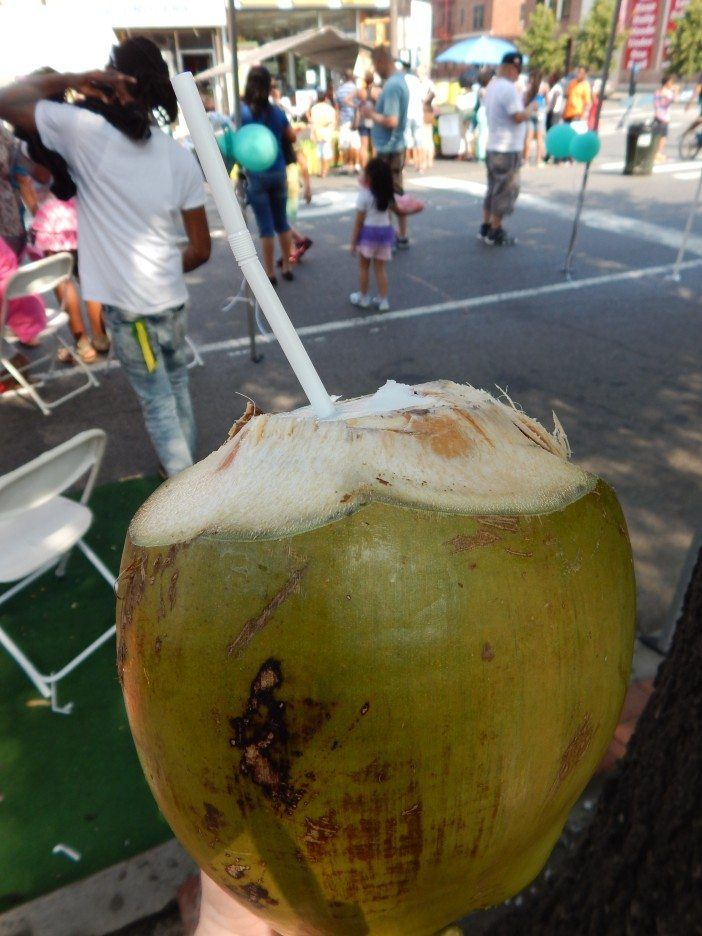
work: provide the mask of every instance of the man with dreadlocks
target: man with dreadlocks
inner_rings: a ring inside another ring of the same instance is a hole
[[[146,425],[166,474],[170,476],[194,463],[195,429],[185,358],[186,290],[183,274],[206,262],[210,253],[210,236],[205,211],[202,175],[192,155],[157,127],[177,119],[177,105],[165,62],[157,46],[145,37],[134,37],[113,48],[108,69],[80,74],[47,74],[31,76],[0,90],[0,119],[10,122],[27,142],[31,157],[48,168],[53,176],[52,192],[65,199],[77,192],[80,279],[84,298],[101,302],[115,352],[141,403]],[[76,106],[48,100],[71,89],[83,96]],[[183,251],[178,247],[175,220],[180,212],[189,242]]]

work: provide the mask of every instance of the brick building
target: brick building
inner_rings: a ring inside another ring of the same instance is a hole
[[[452,43],[471,36],[483,34],[514,40],[522,34],[531,12],[540,0],[432,0],[434,11],[434,36],[437,52]],[[547,5],[552,7],[563,32],[567,32],[579,23],[589,10],[594,0],[547,0]]]
[[[519,36],[523,30],[525,10],[525,3],[521,0],[433,0],[434,16],[434,38],[441,47],[471,36],[483,34],[513,39]]]

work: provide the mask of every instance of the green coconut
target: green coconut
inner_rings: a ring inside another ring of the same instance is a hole
[[[223,448],[159,488],[129,527],[118,592],[118,668],[137,751],[156,800],[179,840],[206,873],[282,934],[387,934],[428,936],[467,912],[502,901],[528,884],[544,865],[569,812],[609,745],[626,691],[634,637],[634,584],[630,544],[617,498],[605,482],[571,464],[561,427],[552,435],[511,405],[472,388],[440,381],[338,405],[335,419],[318,421],[309,410],[239,420]]]

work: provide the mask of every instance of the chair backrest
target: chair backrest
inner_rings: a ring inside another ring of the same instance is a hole
[[[73,255],[67,252],[62,252],[57,254],[19,267],[13,275],[6,281],[0,306],[0,341],[4,338],[8,304],[11,299],[19,298],[27,295],[42,294],[51,290],[71,276],[73,271]]]
[[[44,453],[22,466],[0,477],[0,520],[13,516],[40,505],[66,490],[83,475],[91,471],[80,500],[84,504],[89,497],[103,456],[107,436],[102,430],[93,429],[81,432],[66,442]],[[13,544],[6,544],[9,549]]]
[[[72,275],[73,267],[73,255],[67,252],[63,252],[19,267],[13,275],[7,280],[4,290],[5,299],[8,300],[34,294],[40,294],[48,292]]]

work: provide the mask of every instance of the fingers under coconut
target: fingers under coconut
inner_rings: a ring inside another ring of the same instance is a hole
[[[201,872],[201,895],[200,916],[195,936],[278,936],[269,926],[240,904],[227,892],[206,875]]]

